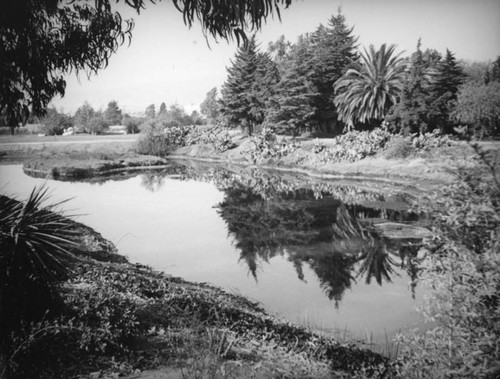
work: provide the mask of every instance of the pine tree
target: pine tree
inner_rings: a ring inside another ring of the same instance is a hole
[[[345,72],[350,64],[358,58],[356,51],[356,44],[358,38],[352,35],[353,27],[348,27],[345,18],[339,9],[337,15],[330,18],[327,27],[320,25],[312,36],[313,59],[312,66],[314,71],[313,82],[319,92],[315,99],[315,118],[318,123],[325,131],[332,128],[335,125],[337,117],[334,101],[335,96],[334,89],[334,84]]]
[[[255,73],[255,78],[249,94],[249,101],[251,105],[250,113],[257,124],[262,124],[266,118],[270,104],[271,98],[275,95],[276,87],[280,77],[277,65],[272,61],[268,53],[258,53],[257,58],[257,67]]]
[[[457,95],[460,85],[463,84],[465,76],[462,69],[457,63],[452,53],[447,49],[446,55],[444,59],[440,61],[437,67],[436,78],[433,86],[431,95],[433,99],[430,105],[429,117],[432,128],[439,127],[442,132],[449,132],[451,127],[449,119],[450,119],[451,103],[457,99]]]
[[[313,80],[314,72],[311,65],[313,59],[310,38],[308,35],[299,37],[297,44],[293,45],[289,60],[282,67],[281,79],[276,87],[276,93],[270,100],[270,106],[268,110],[267,121],[274,125],[276,132],[286,134],[296,135],[307,130],[312,130],[315,125],[314,117],[316,110],[314,103],[314,98],[319,95]]]
[[[422,133],[429,130],[430,92],[430,85],[431,81],[428,61],[424,60],[424,56],[421,50],[421,42],[419,38],[417,45],[417,50],[412,54],[408,76],[403,86],[403,89],[398,103],[394,105],[390,113],[386,119],[395,125],[395,131],[403,131],[405,134],[418,132]]]
[[[251,136],[256,120],[251,111],[252,107],[249,97],[255,78],[257,66],[257,47],[254,35],[245,43],[245,45],[237,49],[234,61],[231,61],[232,65],[227,69],[228,73],[228,78],[222,87],[221,112],[227,123],[230,127],[240,126],[247,129],[249,135]]]

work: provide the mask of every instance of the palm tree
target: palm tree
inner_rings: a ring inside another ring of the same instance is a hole
[[[383,120],[391,106],[396,103],[402,88],[405,71],[405,67],[401,53],[395,54],[395,44],[387,47],[384,43],[377,52],[371,44],[368,52],[365,50],[358,61],[353,62],[352,66],[334,85],[336,95],[334,101],[338,114],[338,119],[345,123],[347,130],[352,130],[355,123],[367,123],[377,120]]]

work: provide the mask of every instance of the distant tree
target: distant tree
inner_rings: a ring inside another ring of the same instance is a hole
[[[391,106],[396,103],[403,87],[404,73],[405,67],[399,54],[395,54],[395,44],[387,47],[384,43],[377,52],[372,44],[367,52],[366,49],[358,61],[352,63],[352,67],[347,70],[346,74],[335,83],[336,96],[334,102],[338,113],[338,117],[350,131],[357,124],[373,125],[373,122],[380,123],[386,116]]]
[[[28,117],[29,113],[42,116],[50,100],[57,95],[64,95],[66,83],[63,74],[73,71],[84,71],[88,74],[95,73],[107,66],[110,57],[131,35],[134,20],[124,20],[120,14],[112,10],[112,4],[118,1],[102,0],[84,1],[25,0],[21,1],[11,1],[0,11],[0,40],[9,42],[0,44],[0,54],[2,61],[0,68],[0,111],[5,110],[9,125],[16,126]],[[230,39],[235,38],[239,43],[245,39],[245,30],[260,30],[263,21],[272,15],[280,15],[279,8],[291,4],[291,0],[245,0],[230,2],[210,2],[210,6],[198,0],[175,0],[174,5],[182,14],[184,22],[190,27],[195,20],[199,19],[203,32],[217,38]],[[122,0],[138,12],[149,2],[145,0]]]
[[[195,125],[203,125],[203,120],[200,114],[197,110],[193,110],[191,114],[190,115],[189,114],[190,124]]]
[[[46,114],[43,118],[41,122],[42,123],[41,130],[47,135],[61,135],[65,129],[72,126],[71,118],[64,114],[60,113],[54,108],[49,108]]]
[[[128,135],[129,134],[134,134],[139,132],[139,126],[143,123],[144,119],[142,118],[137,117],[133,117],[128,114],[124,114],[121,121],[121,125],[122,125],[126,126]]]
[[[493,81],[487,84],[481,84],[472,82],[464,84],[460,89],[457,95],[456,103],[451,115],[457,122],[469,125],[471,132],[476,138],[481,139],[490,136],[496,136],[500,135],[500,82]]]
[[[496,60],[493,62],[490,76],[490,80],[500,82],[500,56],[498,56]]]
[[[105,130],[106,130],[109,125],[105,120],[104,116],[103,116],[102,112],[99,111],[92,117],[89,123],[89,132],[92,134],[100,134]]]
[[[159,113],[158,111],[157,117],[161,117],[162,115],[166,114],[167,110],[166,104],[163,101],[160,106]]]
[[[487,62],[473,62],[471,63],[461,62],[462,71],[464,72],[465,76],[465,82],[474,82],[482,84],[487,84],[490,80],[490,75],[489,68],[490,64]]]
[[[156,116],[155,106],[154,104],[150,104],[145,110],[145,117],[150,119],[154,119]]]
[[[91,105],[86,101],[85,101],[81,107],[79,107],[74,116],[74,124],[76,129],[80,132],[89,132],[89,127],[90,121],[95,113],[95,112]]]
[[[285,39],[285,35],[281,35],[277,41],[273,42],[269,42],[267,51],[273,61],[279,65],[285,61],[289,56],[291,49],[291,43]]]
[[[121,121],[122,117],[122,112],[118,106],[117,102],[113,100],[109,102],[107,108],[104,112],[103,116],[104,120],[107,125],[107,126],[114,125],[119,125]]]
[[[219,116],[219,110],[220,106],[217,99],[217,89],[218,88],[214,87],[207,93],[204,101],[200,105],[200,109],[201,113],[207,118],[209,124],[213,124]]]

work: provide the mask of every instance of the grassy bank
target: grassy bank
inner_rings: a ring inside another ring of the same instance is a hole
[[[232,295],[212,286],[187,282],[138,264],[131,264],[117,254],[115,247],[94,231],[75,222],[72,228],[77,239],[79,260],[73,265],[69,279],[58,283],[55,288],[62,303],[57,306],[58,311],[49,313],[39,319],[24,323],[9,338],[6,361],[12,378],[95,377],[113,377],[129,375],[154,369],[155,375],[181,375],[179,377],[249,378],[254,377],[271,378],[278,377],[301,378],[344,377],[372,375],[378,376],[390,368],[388,360],[375,353],[319,335],[268,315],[257,305],[240,296]]]

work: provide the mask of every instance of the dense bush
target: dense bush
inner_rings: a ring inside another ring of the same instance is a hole
[[[55,108],[47,109],[47,115],[42,119],[41,124],[41,130],[47,135],[61,135],[65,129],[73,125],[71,118],[64,114],[60,113],[59,114]]]
[[[186,138],[186,145],[198,144],[200,143],[210,145],[218,152],[223,152],[236,147],[231,137],[226,128],[216,125],[210,127],[200,128],[192,127],[189,133]]]
[[[430,196],[417,208],[427,214],[432,222],[435,238],[428,245],[422,281],[431,289],[431,295],[422,308],[425,318],[438,325],[425,332],[401,337],[405,347],[399,360],[401,377],[408,378],[432,377],[437,378],[497,378],[500,374],[500,193],[500,183],[497,173],[500,156],[479,151],[483,159],[483,167],[492,173],[488,178],[484,170],[459,170],[456,182],[442,189],[439,193]]]
[[[145,154],[159,156],[166,156],[175,148],[186,145],[187,136],[191,133],[192,127],[184,127],[174,126],[166,127],[162,121],[158,119],[149,120],[142,124],[141,127],[142,135],[138,141],[136,147],[136,151],[140,154]]]
[[[287,155],[291,153],[299,147],[300,143],[296,142],[295,139],[290,140],[283,137],[279,139],[271,128],[264,126],[259,134],[254,135],[251,139],[252,146],[251,155],[253,161],[256,162],[261,159],[272,158],[279,158]]]
[[[390,159],[403,159],[408,157],[415,153],[415,149],[409,139],[401,136],[395,136],[390,140],[385,149],[384,154],[385,158]]]
[[[325,162],[335,162],[346,161],[353,162],[374,154],[383,149],[391,137],[390,133],[381,129],[376,129],[372,131],[351,131],[334,138],[332,146],[326,149],[323,149],[319,146],[314,150],[320,154],[320,159]]]

